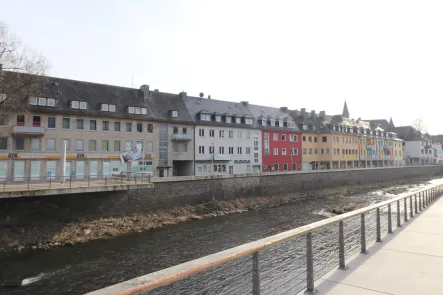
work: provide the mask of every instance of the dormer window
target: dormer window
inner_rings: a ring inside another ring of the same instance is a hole
[[[87,102],[80,102],[80,109],[87,109]]]
[[[236,124],[241,124],[241,118],[240,117],[236,117],[235,120]]]
[[[38,105],[38,98],[36,97],[30,97],[30,104],[33,105]]]
[[[261,124],[262,126],[266,126],[267,124],[267,123],[266,119],[261,119]]]
[[[350,133],[353,133],[353,128],[350,128],[349,132],[350,130]]]
[[[221,115],[215,115],[215,121],[217,122],[221,122]]]
[[[295,128],[295,123],[290,121],[287,122],[287,127],[290,128]]]
[[[360,128],[357,128],[357,133],[360,134]]]
[[[253,119],[251,118],[245,118],[245,124],[250,125],[254,124],[253,123]]]
[[[303,125],[303,130],[308,130],[308,125],[304,124]]]
[[[226,123],[231,123],[232,121],[232,117],[230,116],[226,116],[225,119]]]
[[[200,120],[203,121],[211,121],[211,115],[202,113],[200,115]]]
[[[331,126],[333,127],[333,131],[336,131],[336,126],[335,125]]]
[[[111,104],[111,106],[110,104],[108,110],[109,108],[109,112],[115,112],[116,110],[116,106]]]
[[[177,118],[178,116],[178,111],[174,110],[170,110],[169,112],[169,116],[173,118]]]
[[[75,109],[79,109],[79,101],[71,101],[70,104],[70,108]]]
[[[275,120],[274,119],[270,119],[270,126],[274,126],[273,127],[275,126]]]
[[[138,107],[134,107],[130,106],[128,108],[128,113],[133,114],[139,114],[137,115],[141,114],[146,115],[147,113],[147,108]]]
[[[34,97],[30,97],[30,104],[33,105],[45,106],[54,107],[56,106],[56,99],[52,98]],[[6,95],[3,96],[6,97]],[[1,98],[0,101],[2,101]]]
[[[281,127],[283,127],[283,121],[281,120],[276,121],[278,122],[278,126]]]
[[[314,125],[312,125],[312,130],[315,131],[316,131],[316,126]]]

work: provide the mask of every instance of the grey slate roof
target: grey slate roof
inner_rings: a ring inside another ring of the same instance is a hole
[[[424,134],[411,126],[402,126],[398,127],[395,127],[393,132],[397,133],[398,137],[406,141],[412,141],[429,140],[431,139],[429,135],[430,134]]]
[[[209,125],[214,125],[235,127],[248,128],[254,128],[254,125],[241,124],[231,123],[227,123],[223,121],[225,115],[229,115],[233,118],[236,116],[253,118],[255,119],[253,115],[250,111],[247,103],[243,102],[232,102],[198,97],[188,96],[183,91],[180,95],[182,96],[182,99],[189,113],[191,118],[196,124]],[[217,114],[222,115],[222,122],[216,122],[213,120],[210,122],[204,121],[200,121],[199,114],[202,112],[207,113],[213,115]]]
[[[183,102],[177,94],[172,94],[154,91],[150,91],[146,87],[146,94],[140,89],[123,87],[80,81],[51,77],[47,77],[40,97],[57,98],[57,107],[52,107],[30,106],[30,111],[38,111],[46,113],[67,114],[71,115],[103,117],[130,118],[144,120],[185,122],[190,123],[192,120]],[[87,110],[74,109],[70,108],[70,101],[77,100],[87,102],[89,106]],[[141,107],[147,108],[147,115],[129,114],[126,109],[128,106]],[[112,104],[116,105],[116,112],[104,112],[100,111],[100,104]],[[169,110],[174,110],[178,111],[178,118],[173,118],[169,117]]]
[[[294,121],[290,115],[288,111],[281,108],[270,107],[257,105],[249,105],[249,109],[254,117],[254,123],[257,129],[258,128],[270,130],[288,130],[296,132],[300,131],[298,127],[293,128],[281,127],[275,127],[267,125],[262,127],[260,120],[263,118],[267,119],[271,118],[275,120],[279,119],[286,120]]]

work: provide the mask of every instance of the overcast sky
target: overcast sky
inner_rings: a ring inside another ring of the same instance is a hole
[[[416,117],[424,117],[432,134],[443,133],[443,1],[256,1],[209,1],[158,1],[100,1],[88,0],[66,1],[0,0],[0,19],[29,46],[41,52],[52,63],[48,75],[132,87],[139,88],[143,83],[165,92],[177,93],[183,90],[193,96],[201,92],[215,99],[241,101],[278,107],[286,106],[292,109],[325,110],[328,115],[341,113],[344,100],[348,101],[351,118],[374,119],[392,118],[397,126],[411,124]]]

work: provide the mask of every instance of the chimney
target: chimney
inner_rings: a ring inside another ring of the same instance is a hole
[[[183,91],[179,93],[179,96],[182,98],[186,98],[187,97],[187,93]]]
[[[288,112],[288,107],[280,107],[280,110],[283,112]]]
[[[316,117],[316,115],[315,110],[312,110],[311,113],[311,117],[315,119]]]
[[[249,104],[249,102],[247,101],[241,101],[242,104],[246,106],[250,105]]]
[[[303,116],[306,112],[306,108],[301,108],[300,111]]]
[[[140,89],[143,93],[143,100],[146,101],[149,99],[149,95],[150,93],[149,89],[149,85],[145,85],[145,84],[141,86]]]
[[[325,111],[320,111],[320,117],[323,118],[324,118],[326,114],[325,115]]]

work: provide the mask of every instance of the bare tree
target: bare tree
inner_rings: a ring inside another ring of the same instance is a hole
[[[427,133],[428,131],[428,126],[424,119],[422,117],[418,117],[420,118],[415,119],[412,124],[412,127],[419,131],[423,133]]]
[[[3,113],[22,111],[26,109],[28,96],[37,94],[41,91],[44,80],[43,76],[48,67],[48,63],[43,56],[28,48],[21,43],[20,39],[10,33],[6,25],[0,22],[0,117]]]

